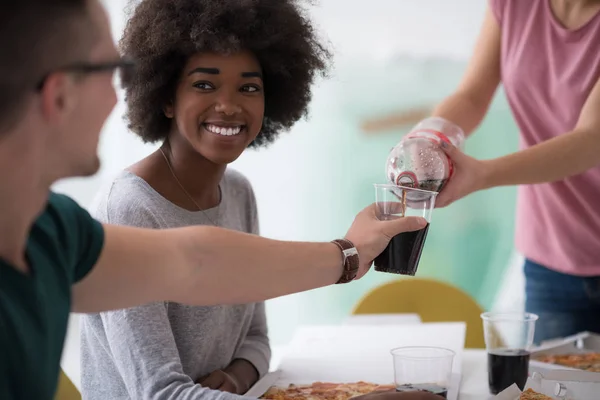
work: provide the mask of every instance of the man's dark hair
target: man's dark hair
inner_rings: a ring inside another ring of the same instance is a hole
[[[257,57],[263,72],[265,100],[265,116],[262,130],[251,146],[260,146],[272,142],[282,130],[288,129],[306,113],[311,97],[311,86],[317,74],[324,74],[330,56],[326,48],[320,43],[305,11],[293,0],[141,0],[127,24],[120,46],[124,56],[137,60],[135,72],[123,76],[123,85],[126,91],[128,127],[146,142],[165,141],[171,126],[171,121],[163,113],[164,105],[172,100],[183,69],[190,56],[203,52],[214,52],[226,54],[243,50],[249,51]]]
[[[3,0],[0,18],[0,134],[8,129],[22,117],[22,112],[30,95],[35,92],[36,86],[45,75],[72,62],[84,61],[89,52],[95,36],[92,32],[94,30],[90,23],[89,2],[93,0]]]

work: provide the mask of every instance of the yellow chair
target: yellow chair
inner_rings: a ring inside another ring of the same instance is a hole
[[[59,381],[57,391],[55,395],[55,400],[81,400],[81,394],[72,382],[61,369],[60,372]]]
[[[429,279],[411,278],[390,282],[375,288],[362,298],[353,310],[353,314],[380,314],[403,313],[415,313],[419,315],[423,322],[455,322],[459,321],[466,322],[466,328],[465,348],[485,348],[482,322],[480,316],[483,311],[479,305],[467,294],[454,286],[438,281]]]

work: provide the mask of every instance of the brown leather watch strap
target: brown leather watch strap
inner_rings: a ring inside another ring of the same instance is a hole
[[[346,239],[336,239],[331,242],[335,244],[341,249],[343,260],[343,271],[342,275],[336,284],[341,284],[351,282],[356,276],[358,272],[359,268],[359,255],[357,250],[353,243]]]

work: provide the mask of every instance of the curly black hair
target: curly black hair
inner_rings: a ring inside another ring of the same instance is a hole
[[[252,52],[261,64],[265,89],[265,111],[262,130],[250,146],[259,147],[273,142],[280,132],[288,129],[306,114],[312,94],[311,86],[317,75],[326,75],[330,54],[327,48],[318,40],[315,30],[305,12],[295,0],[142,0],[137,6],[126,26],[120,46],[124,56],[133,58],[138,63],[135,72],[122,74],[122,82],[126,95],[128,127],[146,142],[155,142],[165,140],[170,130],[171,122],[163,113],[164,105],[173,98],[182,70],[190,56],[203,52],[212,52],[228,54],[244,50]]]

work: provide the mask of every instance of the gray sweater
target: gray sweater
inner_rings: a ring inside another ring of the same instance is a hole
[[[250,361],[262,376],[269,370],[270,352],[264,303],[205,307],[189,306],[175,303],[161,302],[123,310],[83,316],[81,324],[81,348],[82,394],[84,400],[109,400],[124,399],[163,400],[227,400],[240,399],[236,395],[210,390],[194,383],[198,378],[229,365],[232,360],[239,358]],[[255,198],[250,184],[243,175],[228,168],[220,184],[222,196],[219,206],[205,211],[211,220],[202,212],[191,212],[174,205],[159,194],[141,178],[129,172],[122,172],[111,185],[97,197],[92,211],[99,220],[110,223],[159,229],[202,224],[211,224],[210,220],[223,227],[258,234],[258,222]]]

